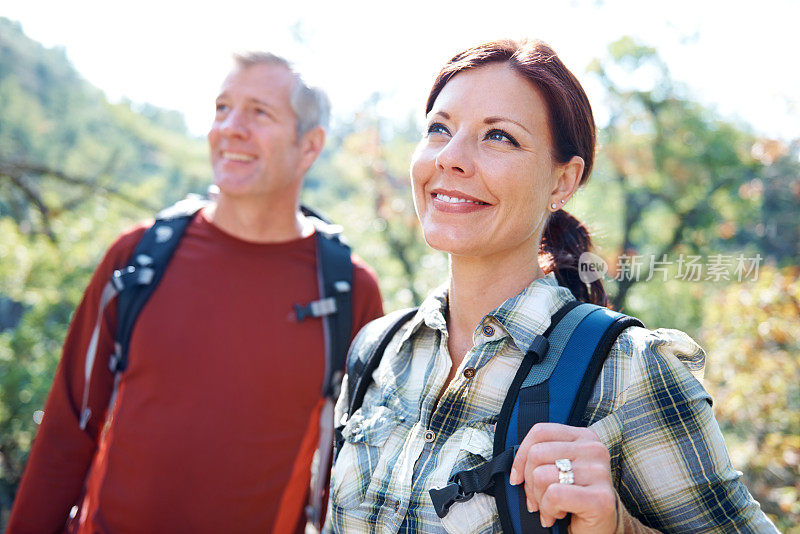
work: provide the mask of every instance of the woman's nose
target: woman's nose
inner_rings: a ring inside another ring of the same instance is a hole
[[[451,172],[458,175],[469,176],[474,172],[473,148],[469,146],[469,142],[461,136],[455,135],[439,152],[435,158],[435,162],[437,169],[443,172]]]

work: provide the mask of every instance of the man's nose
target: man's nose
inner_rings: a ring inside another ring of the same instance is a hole
[[[248,132],[246,121],[243,112],[234,109],[230,111],[220,124],[220,131],[223,135],[233,137],[246,137]]]

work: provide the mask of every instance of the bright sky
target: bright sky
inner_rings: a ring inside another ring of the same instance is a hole
[[[500,37],[537,37],[549,43],[583,82],[602,124],[601,93],[584,70],[592,59],[605,54],[608,43],[628,34],[658,49],[676,79],[687,84],[694,98],[713,106],[726,117],[750,123],[760,134],[788,139],[800,137],[800,70],[795,66],[800,45],[800,0],[721,1],[713,0],[675,0],[659,3],[639,0],[516,0],[475,2],[471,0],[333,1],[310,0],[289,2],[230,0],[212,3],[180,0],[140,0],[131,4],[96,0],[5,0],[0,15],[20,22],[27,35],[48,47],[63,46],[70,60],[89,82],[102,89],[113,102],[123,97],[183,112],[192,133],[205,134],[212,118],[214,96],[228,67],[231,51],[255,49],[269,50],[287,56],[310,81],[328,89],[336,119],[344,121],[376,91],[384,95],[380,113],[400,120],[412,113],[419,117],[430,85],[439,67],[453,54],[473,44]]]

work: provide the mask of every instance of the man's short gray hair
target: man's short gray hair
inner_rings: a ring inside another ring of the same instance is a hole
[[[281,56],[268,52],[254,51],[234,54],[233,58],[238,67],[243,68],[258,65],[278,65],[284,67],[290,71],[295,81],[290,98],[290,104],[297,117],[297,132],[299,137],[317,126],[327,128],[330,116],[330,102],[325,92],[321,88],[308,86],[300,74],[295,70],[290,62]]]

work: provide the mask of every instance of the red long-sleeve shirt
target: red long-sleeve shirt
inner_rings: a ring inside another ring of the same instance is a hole
[[[315,236],[275,245],[244,242],[219,230],[200,213],[188,228],[160,284],[138,318],[130,344],[129,365],[123,376],[105,430],[101,430],[114,379],[108,368],[116,322],[115,305],[109,305],[102,318],[96,361],[92,373],[89,403],[93,415],[84,432],[79,427],[86,354],[98,312],[101,292],[114,269],[124,266],[147,225],[141,225],[121,235],[100,263],[72,320],[62,356],[12,512],[8,533],[62,531],[70,508],[81,500],[80,532],[265,532],[293,524],[301,517],[310,461],[317,443],[321,385],[324,372],[324,346],[321,319],[296,320],[292,305],[318,299]],[[382,314],[380,295],[373,272],[355,257],[353,297],[353,335],[368,321]]]

